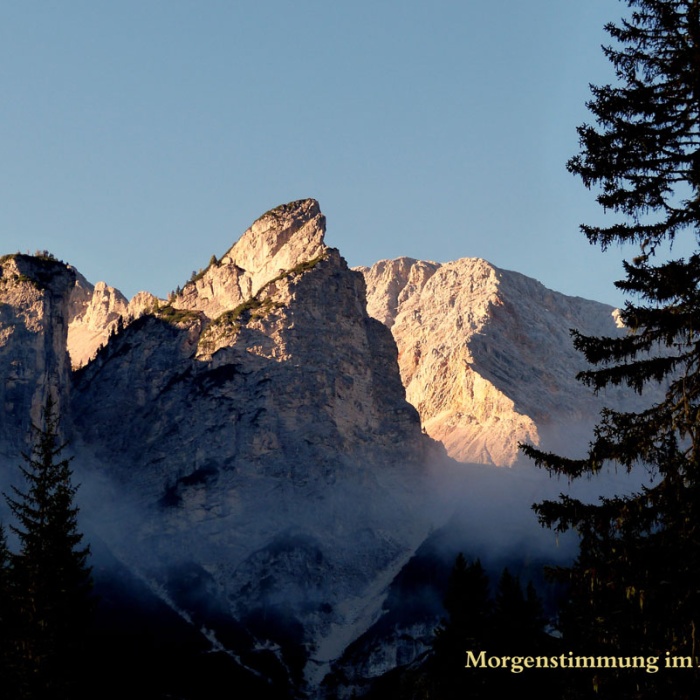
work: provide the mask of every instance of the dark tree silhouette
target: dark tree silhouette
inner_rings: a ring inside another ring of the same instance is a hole
[[[19,697],[37,699],[49,698],[56,700],[76,697],[73,686],[80,662],[79,653],[91,610],[90,593],[90,569],[87,563],[90,548],[82,545],[82,536],[77,527],[78,508],[73,504],[77,487],[72,485],[72,473],[69,459],[60,458],[64,447],[58,436],[58,419],[53,400],[49,396],[43,411],[41,427],[34,426],[34,443],[31,453],[23,455],[25,464],[20,467],[27,489],[12,488],[13,495],[5,497],[18,524],[10,526],[19,540],[19,552],[10,555],[12,602],[16,619],[13,625],[14,658],[20,681]]]
[[[464,668],[467,650],[478,651],[488,646],[493,605],[488,577],[479,559],[469,563],[461,552],[456,559],[450,575],[443,603],[447,616],[436,630],[433,645],[433,656],[425,669],[432,686],[432,696],[441,700],[450,700],[463,697],[467,687],[471,697],[482,697],[488,680],[487,674],[482,671],[466,673]]]
[[[624,263],[625,277],[615,285],[631,296],[620,315],[629,332],[621,337],[586,337],[574,332],[574,344],[594,367],[578,376],[596,391],[619,384],[641,394],[648,385],[661,383],[665,398],[641,412],[603,411],[585,459],[569,459],[525,446],[523,450],[541,466],[572,478],[597,473],[608,464],[652,474],[655,480],[634,494],[602,499],[596,505],[565,497],[535,506],[541,522],[559,531],[575,529],[581,536],[580,555],[572,568],[559,572],[571,585],[571,600],[562,617],[565,635],[579,646],[608,653],[671,653],[698,655],[697,634],[700,619],[700,387],[700,252],[673,259],[672,243],[687,239],[696,249],[700,234],[700,3],[696,0],[625,0],[631,11],[627,18],[605,27],[615,43],[603,50],[615,69],[617,80],[613,85],[593,86],[589,107],[596,124],[579,126],[581,153],[570,160],[567,167],[589,187],[599,188],[598,201],[607,211],[620,215],[606,226],[582,225],[586,237],[604,250],[616,243],[636,244],[639,254]],[[685,697],[697,681],[694,673],[643,677],[609,673],[594,680],[602,693],[630,697]]]
[[[524,593],[518,576],[513,576],[506,567],[502,573],[496,590],[492,628],[494,633],[493,649],[503,650],[504,653],[532,655],[541,651],[546,640],[544,632],[545,621],[542,604],[531,582],[527,586]]]

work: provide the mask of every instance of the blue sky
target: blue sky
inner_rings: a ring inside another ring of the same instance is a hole
[[[215,255],[223,254],[259,214],[278,204],[307,196],[318,199],[328,221],[327,240],[354,266],[403,255],[440,261],[476,256],[536,278],[558,291],[614,303],[622,301],[612,282],[621,276],[621,250],[614,248],[603,254],[586,242],[577,225],[602,219],[593,194],[565,170],[565,163],[577,150],[576,126],[587,119],[588,83],[610,82],[613,74],[599,47],[608,40],[602,25],[619,18],[626,5],[616,0],[356,0],[342,3],[325,0],[185,0],[45,1],[0,4],[0,192],[0,253],[48,248],[93,281],[104,280],[131,296],[142,288],[164,296]]]

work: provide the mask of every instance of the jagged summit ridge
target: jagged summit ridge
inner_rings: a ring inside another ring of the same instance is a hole
[[[139,292],[129,302],[119,290],[101,281],[93,285],[78,271],[68,266],[76,274],[76,281],[69,300],[68,330],[67,343],[73,369],[81,367],[93,358],[98,348],[106,344],[111,334],[115,332],[121,319],[121,324],[127,324],[150,310],[157,301],[155,296],[147,292]]]
[[[95,355],[98,348],[106,344],[111,333],[115,332],[120,316],[123,324],[128,324],[158,306],[169,305],[176,309],[200,312],[211,320],[251,298],[276,275],[322,255],[326,249],[324,243],[325,219],[316,200],[305,199],[278,206],[259,217],[229,250],[184,284],[184,288],[168,300],[160,300],[148,292],[139,292],[129,302],[119,290],[103,282],[92,284],[75,269],[77,278],[70,302],[68,345],[73,369],[86,365]]]
[[[481,259],[467,258],[444,264],[405,257],[377,262],[372,268],[360,268],[370,292],[356,286],[352,304],[367,305],[368,313],[391,329],[399,349],[399,365],[408,400],[419,410],[425,431],[446,446],[450,455],[462,461],[513,465],[518,457],[518,442],[541,443],[543,433],[565,423],[590,422],[603,405],[573,378],[585,366],[568,338],[572,326],[592,335],[620,333],[620,329],[610,323],[610,307],[558,294],[517,273],[501,270]],[[316,199],[302,199],[272,209],[261,216],[220,258],[216,258],[164,304],[171,318],[199,320],[196,342],[200,359],[206,359],[225,347],[244,319],[247,333],[276,319],[281,323],[285,314],[278,310],[290,302],[284,280],[326,260],[339,260],[339,254],[324,244],[326,222]],[[73,315],[69,328],[69,346],[74,366],[86,361],[114,328],[119,313],[129,321],[148,310],[156,301],[152,296],[126,306],[118,291],[99,282],[91,292],[89,308]],[[265,332],[252,341],[248,351],[263,356],[288,357],[292,345],[279,334],[274,345]]]

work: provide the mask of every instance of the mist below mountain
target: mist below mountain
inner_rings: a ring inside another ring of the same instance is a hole
[[[70,266],[46,256],[7,255],[0,259],[1,479],[4,490],[21,482],[16,465],[49,391],[57,402],[80,490],[81,524],[93,546],[95,575],[103,598],[100,638],[125,649],[142,620],[160,665],[184,652],[182,685],[196,687],[199,673],[230,674],[262,697],[323,696],[323,680],[358,643],[387,614],[386,601],[392,598],[396,620],[364,650],[383,661],[358,667],[338,697],[350,697],[354,685],[424,652],[433,622],[396,614],[396,583],[420,551],[446,569],[460,550],[492,563],[565,562],[576,552],[573,538],[557,538],[538,524],[530,506],[570,488],[521,461],[517,445],[524,441],[580,455],[602,404],[634,408],[638,400],[619,391],[595,398],[573,378],[584,366],[568,340],[570,327],[592,335],[623,333],[610,306],[555,293],[531,279],[471,258],[443,264],[402,258],[355,271],[324,240],[326,221],[315,200],[300,200],[266,212],[238,241],[163,300],[143,291],[130,301],[107,283],[93,284]],[[619,474],[576,487],[588,499],[637,486]],[[397,625],[414,629],[418,643],[398,644]]]

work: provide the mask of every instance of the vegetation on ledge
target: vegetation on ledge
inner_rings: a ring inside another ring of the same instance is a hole
[[[282,216],[290,214],[297,209],[307,200],[302,199],[284,204],[278,206],[265,212],[258,220],[259,221],[266,218],[272,218],[278,221]]]
[[[160,305],[157,301],[152,310],[152,314],[158,318],[169,323],[174,324],[185,323],[199,319],[199,313],[195,311],[176,308],[169,304]]]
[[[299,276],[311,270],[320,262],[327,259],[327,254],[323,253],[315,258],[300,263],[291,269],[283,271],[263,285],[257,293],[230,310],[223,313],[211,321],[205,330],[200,341],[200,347],[206,352],[212,347],[210,336],[216,329],[227,330],[236,333],[251,319],[267,317],[274,309],[283,307],[282,303],[273,301],[271,297],[260,298],[261,294],[270,288],[274,283],[286,278]]]
[[[18,271],[10,274],[0,272],[0,278],[5,285],[9,282],[14,284],[27,283],[32,285],[38,290],[44,290],[51,282],[57,273],[66,269],[65,263],[45,249],[31,254],[16,253],[0,256],[0,266],[13,260]]]

